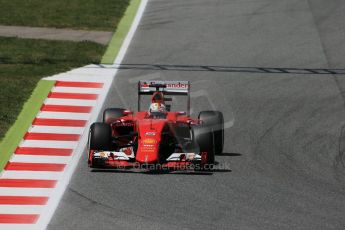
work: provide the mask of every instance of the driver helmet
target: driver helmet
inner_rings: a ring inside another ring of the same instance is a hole
[[[164,96],[162,92],[155,92],[152,97],[152,98],[151,102],[154,103],[163,103],[164,101]]]
[[[167,110],[166,109],[165,105],[162,103],[151,103],[149,110],[150,115],[152,113],[166,113]]]

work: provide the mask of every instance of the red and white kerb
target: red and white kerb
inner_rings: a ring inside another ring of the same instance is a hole
[[[70,161],[80,138],[86,129],[92,111],[97,102],[98,98],[102,91],[103,83],[95,82],[79,82],[57,81],[54,87],[43,104],[39,113],[32,123],[31,127],[26,134],[10,160],[5,167],[0,177],[0,229],[34,229],[36,223],[44,211],[57,183],[63,176],[64,172]]]

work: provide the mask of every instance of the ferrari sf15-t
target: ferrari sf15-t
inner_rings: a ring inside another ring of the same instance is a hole
[[[190,83],[187,81],[138,81],[138,108],[137,112],[122,108],[109,108],[104,110],[102,122],[93,123],[90,128],[88,145],[89,149],[88,165],[92,168],[116,168],[127,169],[139,167],[155,166],[159,169],[175,169],[188,168],[205,170],[212,168],[215,162],[215,154],[219,154],[223,152],[224,138],[224,123],[223,114],[218,111],[204,111],[200,112],[197,118],[190,117]],[[187,97],[187,107],[186,111],[171,111],[171,107],[172,97],[167,97],[172,96],[182,95]],[[160,106],[164,106],[164,110],[158,111],[148,110],[141,111],[142,97],[146,95],[149,96],[152,104]]]

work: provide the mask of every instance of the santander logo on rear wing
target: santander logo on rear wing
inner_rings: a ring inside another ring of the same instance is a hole
[[[168,94],[188,94],[190,89],[190,85],[189,81],[164,81],[144,80],[140,80],[138,84],[138,89],[139,93],[144,93],[142,94],[148,93],[152,93],[158,91],[164,92]]]

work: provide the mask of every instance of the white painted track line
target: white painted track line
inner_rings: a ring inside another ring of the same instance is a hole
[[[0,190],[0,195],[3,196],[48,196],[52,193],[53,189],[47,188],[15,188],[11,187],[9,188],[1,187]],[[5,179],[9,179],[11,178],[7,178]]]
[[[41,214],[45,206],[43,205],[0,205],[0,213],[3,214]],[[1,226],[0,229],[2,229]]]
[[[63,164],[67,164],[69,161],[71,157],[61,156],[44,156],[28,155],[14,154],[10,160],[10,162],[32,163],[50,163]]]
[[[85,68],[81,69],[81,68],[73,70],[65,74],[69,77],[72,78],[77,78],[82,74],[84,77],[85,75],[85,81],[90,82],[94,81],[99,82],[99,80],[94,78],[96,76],[111,76],[114,70],[100,69],[99,66],[95,65],[96,66],[85,66],[88,68]]]
[[[85,93],[98,94],[102,93],[102,89],[100,88],[86,88],[68,87],[54,87],[52,90],[52,92],[56,92],[71,93]]]
[[[61,105],[78,106],[92,106],[96,105],[96,100],[87,100],[69,99],[61,99],[51,98],[47,98],[44,104],[49,105]]]
[[[78,113],[60,112],[53,112],[41,111],[37,116],[37,118],[57,119],[62,119],[79,120],[88,120],[90,117],[91,116],[90,113]]]
[[[148,2],[148,0],[141,0],[141,2],[136,15],[128,33],[125,39],[122,44],[121,48],[113,64],[121,64],[123,60],[131,42],[138,27],[141,19],[144,13],[144,11]]]
[[[113,76],[113,70],[111,70],[103,68],[99,68],[99,65],[97,64],[90,64],[85,66],[84,67],[84,68],[80,69],[82,68],[75,69],[69,72],[69,76],[73,71],[73,74],[84,74],[93,76],[97,75],[98,76],[109,76],[107,75]],[[96,81],[97,82],[99,82],[98,78]],[[93,81],[95,80],[90,80]]]
[[[20,145],[20,147],[31,147],[50,148],[60,148],[75,149],[78,144],[78,142],[74,141],[51,141],[33,140],[24,140]]]
[[[52,126],[32,126],[29,130],[29,132],[38,133],[47,133],[66,134],[81,134],[84,132],[85,128],[83,127],[70,127]]]
[[[11,179],[28,179],[47,180],[57,180],[62,178],[63,172],[58,172],[38,171],[21,171],[9,170],[5,170],[2,175],[2,178]],[[31,195],[26,195],[29,196]]]
[[[3,230],[24,230],[22,229],[29,230],[33,230],[37,229],[34,227],[37,225],[31,224],[0,224],[0,229]]]

